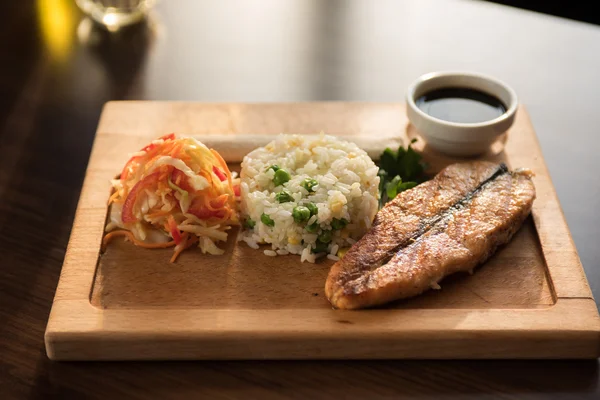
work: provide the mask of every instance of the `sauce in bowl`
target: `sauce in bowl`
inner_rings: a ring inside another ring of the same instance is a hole
[[[427,92],[415,100],[416,106],[425,113],[435,118],[451,122],[460,123],[477,123],[489,121],[497,118],[506,112],[507,108],[502,101],[493,96],[478,90],[466,88],[451,87],[438,89]]]
[[[451,156],[467,157],[485,154],[491,147],[513,124],[518,107],[518,100],[514,90],[501,81],[483,74],[463,71],[440,71],[422,75],[409,87],[406,95],[407,117],[414,128],[432,149]]]

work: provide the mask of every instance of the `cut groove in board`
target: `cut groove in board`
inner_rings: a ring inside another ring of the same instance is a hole
[[[224,256],[204,256],[197,250],[185,251],[174,265],[169,263],[172,249],[145,250],[116,238],[100,257],[99,252],[107,210],[110,180],[133,152],[155,137],[173,131],[182,134],[220,134],[234,141],[243,134],[314,133],[321,131],[347,136],[418,137],[407,121],[403,104],[388,103],[213,104],[157,102],[113,102],[106,105],[101,118],[45,337],[48,355],[53,359],[86,360],[136,359],[369,358],[596,358],[600,352],[600,319],[565,222],[534,133],[524,108],[520,107],[515,124],[482,158],[508,164],[511,168],[528,167],[534,171],[537,196],[532,213],[514,239],[472,275],[458,274],[441,281],[442,290],[431,290],[421,296],[395,303],[383,309],[352,312],[332,310],[322,291],[331,262],[327,260],[315,264],[299,263],[299,256],[268,257],[231,238]],[[414,146],[423,153],[435,172],[458,159],[441,156],[420,140]]]

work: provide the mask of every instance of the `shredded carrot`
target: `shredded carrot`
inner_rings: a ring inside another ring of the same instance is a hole
[[[145,243],[136,239],[132,232],[124,230],[119,230],[108,233],[103,239],[102,246],[104,250],[108,244],[114,237],[119,236],[125,236],[129,240],[136,245],[141,247],[150,249],[165,248],[171,247],[176,245],[175,241],[171,241],[163,243]]]
[[[174,263],[178,257],[185,248],[185,247],[187,244],[187,239],[186,237],[186,241],[182,242],[174,248],[174,252],[171,258],[170,259],[170,263]],[[185,237],[187,236],[187,232],[184,236]]]
[[[182,252],[190,247],[195,243],[198,241],[198,237],[195,234],[191,237],[187,238],[189,235],[186,231],[182,237],[182,239],[186,239],[185,245],[181,246],[180,248],[176,249],[171,259],[170,260],[171,263],[174,263],[178,257]]]
[[[215,218],[213,222],[216,224],[220,224],[230,219],[232,213],[230,209],[226,208],[222,210],[224,213],[223,217],[216,219]]]
[[[177,143],[178,145],[177,141],[168,141],[170,142],[165,142],[161,150],[161,154],[165,155],[166,154],[170,154],[175,146],[176,147]]]
[[[224,206],[226,203],[229,196],[228,194],[224,194],[214,199],[209,199],[207,196],[203,198],[205,206],[205,207],[211,211],[218,211],[224,208]],[[213,202],[217,204],[217,206],[213,206]]]
[[[167,190],[171,190],[167,183],[163,180],[159,180],[157,183],[157,192],[160,193],[161,193]]]
[[[222,223],[230,219],[232,212],[230,209],[224,209],[225,213],[223,217],[216,222],[221,223]]]
[[[152,213],[146,214],[146,217],[153,219],[154,218],[170,214],[172,210],[160,210],[159,208],[159,210]]]
[[[183,161],[188,166],[192,159],[191,158],[187,153],[183,152],[183,153],[180,151],[178,158]]]
[[[199,175],[200,175],[206,179],[210,184],[212,187],[213,183],[212,174],[207,173],[205,170],[201,170],[199,171]]]
[[[171,166],[167,165],[163,165],[159,167],[159,173],[160,171],[159,177],[159,181],[166,181],[168,176],[170,176],[172,168]]]
[[[179,158],[179,154],[182,148],[182,144],[180,143],[178,143],[174,145],[170,152],[170,156],[174,158]]]

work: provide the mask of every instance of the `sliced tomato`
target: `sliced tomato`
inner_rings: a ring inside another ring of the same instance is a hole
[[[176,244],[180,244],[182,240],[181,234],[178,228],[175,220],[173,216],[171,215],[170,215],[167,220],[169,231],[172,237]]]
[[[134,186],[129,193],[125,200],[123,204],[122,213],[122,221],[125,223],[135,222],[138,220],[133,213],[133,209],[138,197],[138,194],[145,189],[153,186],[157,184],[159,178],[160,172],[154,172],[138,182]]]
[[[221,170],[218,167],[214,166],[213,167],[213,171],[215,174],[219,179],[222,182],[227,180],[227,175]]]
[[[233,185],[233,190],[236,197],[240,197],[241,193],[241,190],[240,185]]]
[[[121,175],[121,179],[126,179],[129,173],[129,167],[134,161],[152,154],[158,147],[158,144],[151,143],[143,147],[140,151],[147,153],[139,156],[134,156],[129,159],[125,165],[122,171]],[[169,133],[171,134],[164,135],[158,138],[158,140],[165,140],[163,141],[175,140],[175,133]]]

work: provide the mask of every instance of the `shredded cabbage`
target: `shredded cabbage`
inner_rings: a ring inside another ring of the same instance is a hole
[[[172,262],[184,250],[197,243],[204,254],[223,254],[216,243],[227,240],[230,225],[239,225],[236,199],[234,185],[239,185],[239,178],[233,175],[219,154],[193,138],[176,138],[174,134],[169,134],[151,142],[141,150],[130,154],[130,160],[124,165],[120,178],[111,180],[114,191],[109,200],[111,207],[110,221],[106,227],[107,232],[116,229],[126,230],[108,233],[105,240],[118,236],[126,236],[137,245],[150,248],[175,247]]]
[[[148,172],[145,174],[147,175],[153,172],[158,168],[163,165],[170,165],[176,168],[181,171],[190,179],[190,183],[192,187],[196,190],[202,190],[208,187],[209,185],[208,181],[203,177],[198,175],[182,161],[169,156],[161,156],[148,168]]]

